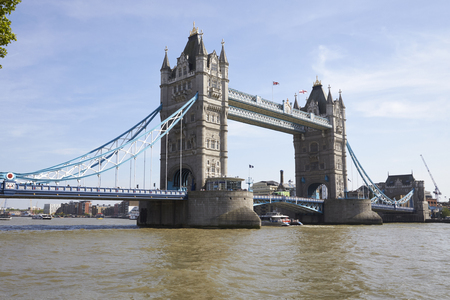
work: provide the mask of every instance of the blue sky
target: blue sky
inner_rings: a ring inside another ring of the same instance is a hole
[[[425,181],[426,190],[433,191],[434,186],[420,157],[423,155],[443,196],[450,196],[449,178],[450,160],[447,155],[450,144],[449,128],[450,102],[450,20],[448,16],[450,5],[447,1],[281,1],[221,1],[136,1],[76,0],[68,1],[43,0],[21,2],[10,17],[17,40],[7,47],[8,56],[1,60],[0,81],[1,128],[0,143],[0,170],[16,172],[32,171],[65,161],[93,149],[128,129],[157,107],[159,103],[160,70],[166,45],[172,68],[185,45],[194,21],[202,32],[207,52],[220,51],[223,38],[229,63],[230,87],[271,100],[281,103],[283,99],[293,100],[295,93],[302,89],[310,91],[317,75],[326,89],[329,84],[335,99],[340,88],[346,108],[348,140],[363,166],[374,182],[385,181],[387,174],[407,174],[412,171],[416,179]],[[255,165],[250,174],[254,180],[279,180],[279,170],[285,170],[285,181],[294,179],[294,153],[291,135],[229,121],[229,175],[246,178],[249,174],[248,164]],[[152,163],[152,181],[159,185],[159,149],[154,148]],[[355,168],[348,166],[349,189],[363,182],[357,179]],[[21,206],[21,200],[8,200],[8,206]],[[128,186],[128,177],[121,173],[121,185]],[[113,180],[106,175],[101,181],[106,185]],[[300,95],[299,104],[304,106],[306,95]],[[277,81],[281,84],[273,88],[272,81]]]

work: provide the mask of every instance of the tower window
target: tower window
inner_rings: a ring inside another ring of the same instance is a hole
[[[310,144],[310,152],[318,152],[318,144],[314,142]]]

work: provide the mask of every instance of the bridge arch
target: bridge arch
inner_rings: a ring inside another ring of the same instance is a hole
[[[309,184],[307,192],[308,198],[327,199],[329,198],[328,192],[328,188],[326,184],[319,182]]]
[[[183,167],[181,171],[181,188],[185,188],[189,191],[191,190],[195,190],[196,184],[195,178],[191,168],[184,166]],[[173,170],[171,178],[171,189],[180,189],[180,168]]]

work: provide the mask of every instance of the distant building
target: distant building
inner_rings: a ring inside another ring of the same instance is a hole
[[[52,214],[52,215],[56,213],[61,206],[61,204],[57,204],[53,203],[51,204],[44,204],[44,208],[43,213],[46,214]]]
[[[92,207],[91,201],[79,201],[77,207],[77,214],[80,215],[92,215],[91,205]]]
[[[384,183],[378,183],[377,186],[383,191],[385,195],[392,199],[399,200],[408,194],[415,186],[416,181],[412,174],[405,174],[401,175],[388,175],[388,177]],[[413,207],[412,197],[410,201],[402,205],[408,207]]]
[[[279,183],[275,181],[259,181],[261,182],[254,183],[252,187],[254,196],[255,195],[270,195],[278,189]]]

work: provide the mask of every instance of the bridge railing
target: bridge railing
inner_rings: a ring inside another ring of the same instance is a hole
[[[386,210],[397,211],[410,212],[414,212],[415,209],[412,207],[404,207],[395,205],[377,204],[372,204],[372,209]]]
[[[228,95],[229,99],[231,99],[242,102],[247,103],[254,106],[259,107],[278,113],[285,113],[283,109],[283,105],[252,95],[230,88],[228,90]],[[295,109],[291,109],[291,115],[299,119],[311,121],[315,123],[319,123],[327,127],[331,126],[329,120],[326,118],[314,115],[313,113],[309,113],[299,110]]]
[[[134,189],[115,187],[117,188],[97,187],[71,186],[43,185],[37,184],[38,185],[24,183],[12,182],[10,181],[11,184],[6,188],[4,183],[1,184],[1,192],[3,196],[10,195],[26,194],[31,196],[44,195],[70,195],[87,196],[92,195],[113,197],[128,196],[132,195],[142,197],[148,196],[153,197],[174,197],[183,198],[187,195],[187,191],[165,190],[158,190]]]
[[[229,114],[238,117],[245,119],[256,121],[269,125],[285,129],[296,132],[305,132],[305,127],[294,123],[275,118],[260,114],[250,111],[235,107],[229,106]]]

